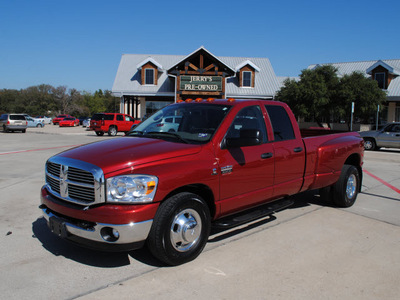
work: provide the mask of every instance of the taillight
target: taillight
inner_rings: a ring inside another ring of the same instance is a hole
[[[105,124],[104,120],[101,121],[101,126],[104,126]]]
[[[7,124],[8,125],[10,125],[10,121],[8,119]]]
[[[159,123],[161,124],[157,124],[156,127],[160,127],[164,126],[164,123]]]

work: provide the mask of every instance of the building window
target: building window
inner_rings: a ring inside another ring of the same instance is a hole
[[[385,73],[375,73],[375,79],[378,83],[379,88],[384,89],[386,89],[386,84]]]
[[[154,69],[145,69],[145,84],[148,85],[154,85]]]
[[[252,87],[252,72],[250,71],[243,71],[242,74],[242,87]]]

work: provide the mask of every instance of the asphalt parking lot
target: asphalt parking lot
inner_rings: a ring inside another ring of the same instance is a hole
[[[0,189],[1,193],[0,210],[0,294],[2,299],[183,299],[397,299],[400,293],[400,150],[386,148],[376,152],[366,152],[365,157],[362,192],[353,207],[346,209],[338,209],[320,201],[317,193],[309,192],[295,196],[295,205],[271,216],[228,231],[213,233],[203,253],[194,261],[178,267],[164,267],[151,257],[145,249],[124,253],[105,253],[88,250],[69,244],[50,233],[39,209],[39,191],[44,182],[44,163],[50,156],[78,145],[116,137],[99,137],[81,127],[69,128],[47,125],[43,129],[29,128],[26,133],[0,133]]]

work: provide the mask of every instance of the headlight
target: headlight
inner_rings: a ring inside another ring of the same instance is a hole
[[[123,176],[118,176],[107,179],[107,202],[130,203],[143,203],[152,202],[154,198],[158,182],[158,178],[154,176],[144,175],[121,175]]]

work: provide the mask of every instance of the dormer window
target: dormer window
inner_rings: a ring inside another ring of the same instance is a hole
[[[155,70],[152,68],[147,68],[143,71],[145,71],[145,85],[154,85],[155,80],[154,79]]]
[[[382,72],[378,72],[380,73],[375,73],[375,78],[374,78],[378,83],[379,88],[384,89],[386,89],[386,76],[385,76],[386,74]]]
[[[242,87],[252,87],[252,72],[250,71],[243,71],[242,76]]]
[[[140,74],[141,80],[141,85],[156,85],[158,84],[158,80],[159,74],[163,72],[162,65],[160,64],[152,58],[150,57],[147,58],[137,65],[137,69]]]
[[[241,63],[241,64],[237,65],[235,69],[237,73],[238,82],[240,87],[247,88],[254,88],[255,86],[255,80],[256,72],[260,72],[260,68],[252,62],[250,60],[246,60]]]

